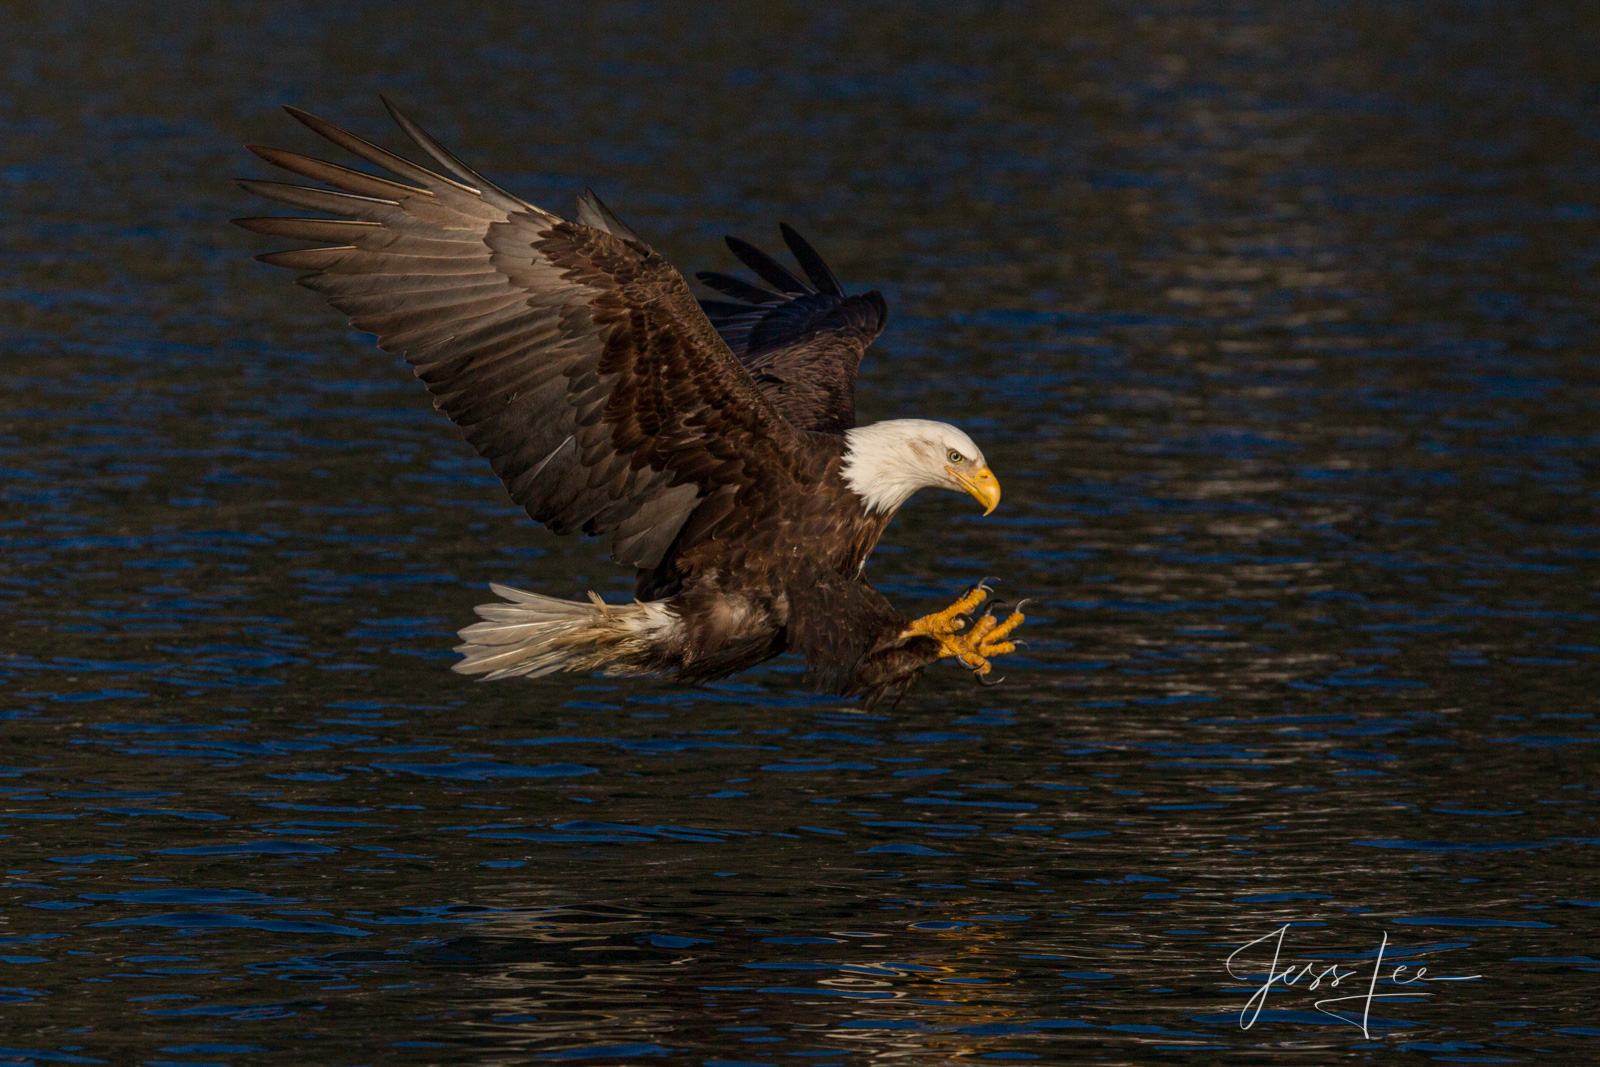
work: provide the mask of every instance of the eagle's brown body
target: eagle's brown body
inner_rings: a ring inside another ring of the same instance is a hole
[[[884,301],[875,293],[848,298],[814,251],[787,228],[784,233],[816,289],[741,242],[729,243],[778,293],[715,274],[707,282],[746,303],[696,302],[679,273],[591,196],[580,200],[579,221],[567,221],[504,192],[468,169],[391,106],[403,130],[451,176],[437,174],[302,112],[290,112],[323,137],[396,175],[397,182],[280,149],[254,149],[269,163],[332,188],[243,182],[262,197],[338,217],[239,219],[248,230],[314,242],[320,246],[262,256],[269,263],[308,272],[301,280],[414,366],[416,374],[532,518],[559,534],[577,531],[608,538],[615,561],[638,569],[637,605],[597,607],[499,588],[510,603],[479,608],[487,621],[468,629],[462,669],[495,677],[557,670],[668,671],[693,680],[723,677],[787,650],[802,653],[820,685],[873,700],[902,689],[941,654],[938,640],[907,632],[908,621],[860,576],[893,511],[869,508],[844,477],[857,363],[885,320]]]
[[[843,437],[808,433],[809,448],[800,456],[799,491],[767,503],[745,537],[726,541],[716,533],[739,506],[736,492],[726,492],[701,504],[689,518],[677,542],[656,569],[641,570],[635,594],[641,602],[673,598],[685,608],[679,612],[687,632],[683,659],[670,667],[685,678],[715,678],[740,670],[785,651],[801,652],[827,688],[852,688],[848,671],[864,651],[872,651],[891,629],[896,638],[907,622],[861,576],[862,567],[887,526],[889,515],[869,516],[841,477]]]

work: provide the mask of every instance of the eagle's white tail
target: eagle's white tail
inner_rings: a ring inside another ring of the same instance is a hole
[[[459,631],[464,643],[454,649],[465,657],[452,668],[459,673],[484,675],[483,681],[523,675],[537,677],[560,671],[603,671],[609,674],[635,674],[651,672],[652,652],[677,620],[662,601],[611,606],[591,592],[589,603],[562,600],[491,583],[491,590],[506,601],[480,605],[475,610],[483,620]]]

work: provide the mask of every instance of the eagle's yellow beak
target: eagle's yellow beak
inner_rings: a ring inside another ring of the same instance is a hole
[[[990,469],[986,466],[980,468],[970,477],[947,465],[946,470],[964,489],[985,506],[985,515],[992,513],[1001,501],[1001,491],[998,481]]]

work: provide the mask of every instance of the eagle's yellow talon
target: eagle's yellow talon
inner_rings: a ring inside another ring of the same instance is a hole
[[[1018,627],[1025,621],[1025,616],[1019,611],[1013,611],[1005,621],[985,632],[984,640],[985,644],[992,644],[1002,642]]]
[[[956,634],[960,621],[949,614],[954,608],[976,606],[982,599],[976,590],[944,612],[917,620],[902,636],[918,635],[934,637],[940,643],[940,658],[957,658],[965,668],[973,671],[981,680],[992,672],[991,658],[1015,651],[1017,646],[1012,642],[1004,639],[1025,621],[1022,612],[1013,612],[1002,622],[991,614],[984,615],[974,623],[969,633]]]
[[[1021,611],[1014,611],[1002,622],[992,614],[985,614],[974,622],[968,633],[958,633],[967,626],[963,616],[968,615],[986,600],[990,592],[987,586],[980,583],[946,609],[914,620],[902,634],[902,638],[925,636],[935,638],[940,644],[940,658],[956,658],[981,680],[992,672],[991,657],[1015,651],[1017,645],[1005,639],[1025,620]]]
[[[966,621],[961,617],[970,613],[988,597],[989,589],[980,583],[958,600],[942,611],[924,616],[912,622],[902,634],[902,638],[920,635],[938,637],[956,633],[965,627]]]

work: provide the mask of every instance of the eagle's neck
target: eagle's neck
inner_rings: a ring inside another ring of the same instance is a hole
[[[868,515],[888,517],[893,515],[917,490],[937,484],[937,480],[930,476],[930,459],[925,455],[928,421],[913,419],[886,421],[853,428],[845,432],[846,444],[840,473],[848,487],[861,501],[863,509]]]

